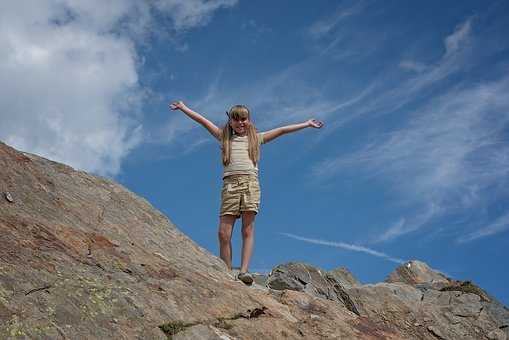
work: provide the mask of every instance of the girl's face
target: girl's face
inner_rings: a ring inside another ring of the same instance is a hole
[[[242,136],[246,135],[248,126],[249,126],[250,122],[248,117],[238,117],[238,119],[232,118],[230,119],[229,123],[232,128],[235,132],[235,134]]]

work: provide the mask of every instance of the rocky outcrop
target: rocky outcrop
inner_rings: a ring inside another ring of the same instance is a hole
[[[399,267],[389,275],[385,282],[391,283],[400,282],[412,285],[429,285],[438,289],[450,285],[451,280],[441,273],[431,269],[428,265],[420,261],[413,260],[415,261],[410,261]]]
[[[344,339],[486,339],[503,339],[507,334],[507,309],[489,296],[470,292],[471,287],[458,281],[449,280],[440,290],[424,281],[414,282],[398,281],[363,286],[343,269],[327,272],[306,264],[294,264],[276,267],[268,277],[260,276],[253,288],[236,281],[219,259],[197,245],[179,231],[170,220],[152,207],[148,202],[115,183],[30,154],[22,153],[0,143],[0,293],[0,339],[311,339],[339,338]]]
[[[338,302],[353,313],[375,324],[413,339],[435,338],[442,339],[484,339],[488,338],[505,339],[509,338],[508,327],[509,310],[472,283],[453,280],[434,270],[421,261],[411,261],[399,267],[389,275],[388,282],[374,284],[356,285],[344,284],[341,279],[335,279],[330,273],[303,263],[291,263],[277,266],[268,277],[267,286],[276,289],[286,289],[305,292],[310,295]]]

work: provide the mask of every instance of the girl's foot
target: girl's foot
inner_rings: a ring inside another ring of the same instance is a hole
[[[253,279],[252,275],[246,272],[240,272],[237,277],[237,279],[241,281],[245,284],[247,285],[251,285],[253,283]]]

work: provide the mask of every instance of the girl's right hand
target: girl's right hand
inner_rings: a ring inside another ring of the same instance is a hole
[[[324,124],[323,122],[316,119],[311,119],[307,121],[308,126],[315,128],[322,128]]]
[[[185,108],[185,103],[184,105],[183,101],[176,101],[168,105],[171,110],[180,110],[184,108]]]

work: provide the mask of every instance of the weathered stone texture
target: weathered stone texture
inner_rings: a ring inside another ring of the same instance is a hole
[[[363,286],[344,268],[328,272],[306,264],[296,263],[278,266],[267,276],[258,276],[255,286],[249,288],[235,280],[219,259],[194,243],[146,201],[115,183],[33,155],[21,153],[0,142],[0,310],[0,339],[175,339],[507,339],[509,312],[506,308],[474,285],[452,280],[416,261],[395,270],[388,282]]]

